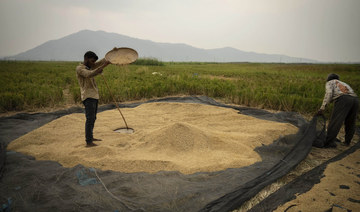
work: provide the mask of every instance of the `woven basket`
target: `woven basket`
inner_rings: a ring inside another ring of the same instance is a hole
[[[112,63],[113,64],[120,65],[124,65],[132,63],[136,61],[138,57],[138,53],[133,49],[129,48],[125,48],[124,47],[120,48],[115,48],[110,51],[105,55],[105,59]]]

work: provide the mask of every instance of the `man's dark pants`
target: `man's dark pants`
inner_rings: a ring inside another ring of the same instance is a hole
[[[331,117],[330,122],[328,126],[327,136],[325,145],[330,145],[328,144],[334,143],[337,136],[343,123],[345,124],[345,143],[349,145],[355,133],[356,123],[356,118],[357,112],[359,108],[359,102],[358,98],[348,95],[343,95],[335,100],[335,102]]]
[[[98,99],[88,98],[84,100],[83,103],[85,107],[85,113],[86,117],[85,130],[86,143],[92,143],[93,139],[93,135],[94,123],[95,123],[98,106]]]

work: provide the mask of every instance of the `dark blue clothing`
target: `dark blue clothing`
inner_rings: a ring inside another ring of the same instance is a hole
[[[93,139],[93,131],[96,118],[97,111],[98,107],[98,99],[88,98],[84,100],[83,103],[85,107],[85,114],[86,118],[85,129],[85,133],[86,143],[92,143]]]
[[[335,100],[335,102],[331,117],[330,122],[328,126],[327,136],[325,146],[335,142],[337,136],[343,123],[345,124],[345,143],[349,145],[355,133],[357,112],[359,108],[359,102],[358,98],[353,96],[347,95],[343,95]]]

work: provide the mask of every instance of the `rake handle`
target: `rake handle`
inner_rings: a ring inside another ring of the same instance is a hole
[[[119,112],[122,117],[123,120],[125,124],[127,129],[129,129],[129,128],[125,119],[119,107],[117,102],[112,93],[110,87],[109,87],[106,79],[102,73],[101,75],[105,83],[107,88],[108,88],[108,90],[113,100],[114,101],[117,108]]]

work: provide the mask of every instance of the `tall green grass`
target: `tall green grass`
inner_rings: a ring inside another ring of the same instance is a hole
[[[68,86],[74,85],[76,81],[71,71],[76,63],[52,62],[10,62],[2,61],[0,64],[0,112],[19,110],[23,110],[29,108],[33,108],[50,107],[60,105],[63,103],[63,89]]]
[[[146,99],[171,95],[205,95],[223,100],[231,103],[277,110],[294,111],[308,114],[316,112],[320,106],[324,95],[326,78],[329,73],[338,73],[341,79],[351,85],[355,92],[360,93],[360,64],[271,64],[249,63],[230,64],[222,63],[161,63],[161,65],[150,65],[139,61],[138,63],[127,66],[117,66],[111,65],[106,68],[103,73],[117,101],[122,101]],[[78,63],[74,62],[8,62],[2,61],[0,65],[0,81],[2,85],[0,91],[0,112],[27,109],[27,108],[50,107],[64,104],[63,89],[69,88],[75,102],[81,102],[79,87],[76,77],[75,68]],[[96,79],[100,94],[100,104],[111,103],[112,99],[101,77],[97,75]]]
[[[164,62],[160,61],[156,58],[140,58],[136,60],[133,64],[133,65],[137,65],[154,66],[164,66],[165,64]]]

